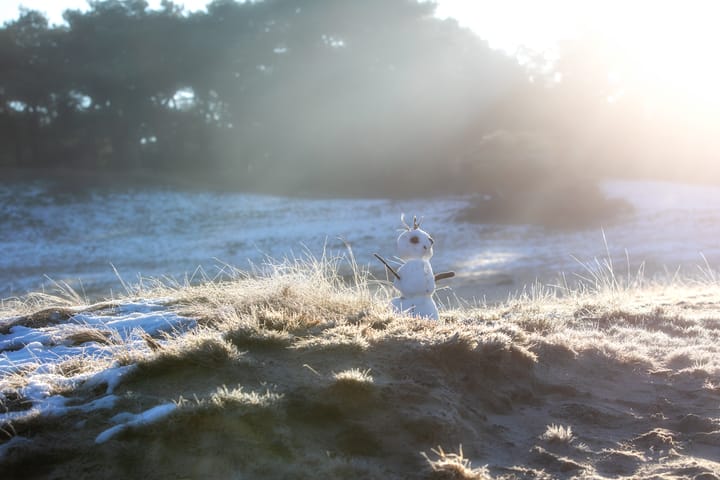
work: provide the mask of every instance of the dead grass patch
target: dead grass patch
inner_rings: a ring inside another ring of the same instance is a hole
[[[52,295],[41,293],[30,293],[26,297],[3,301],[0,307],[0,318],[7,319],[0,324],[0,334],[8,334],[11,328],[17,326],[24,326],[30,328],[43,328],[61,323],[79,313],[97,311],[115,306],[118,302],[112,301],[104,301],[89,305],[75,292],[66,285],[64,290],[57,295]]]
[[[546,431],[542,434],[540,438],[548,443],[565,444],[570,444],[574,439],[574,435],[570,426],[565,426],[552,424],[547,426]]]
[[[225,409],[230,408],[250,412],[256,412],[260,410],[274,409],[278,410],[278,404],[283,400],[283,395],[266,390],[263,394],[255,391],[248,391],[241,385],[233,389],[229,389],[226,385],[222,385],[206,398],[196,398],[193,400],[188,400],[181,398],[177,403],[181,408],[181,412],[188,414],[198,411],[203,411],[215,409]]]
[[[281,349],[290,346],[294,341],[296,337],[288,332],[272,330],[266,330],[261,328],[248,325],[242,325],[234,328],[224,334],[224,338],[239,348],[256,349]]]
[[[233,345],[222,338],[221,333],[209,331],[190,332],[182,336],[170,338],[158,348],[150,353],[140,354],[136,357],[131,359],[125,358],[122,362],[137,363],[137,368],[127,376],[127,380],[144,377],[162,375],[168,372],[181,371],[186,368],[202,368],[211,369],[238,362],[243,358],[243,354]]]
[[[350,260],[353,280],[350,284],[339,272],[341,263],[348,260],[346,256],[331,256],[327,254],[318,259],[307,256],[303,258],[271,263],[256,268],[252,276],[238,273],[236,281],[219,284],[210,284],[184,288],[175,295],[175,307],[183,313],[213,325],[235,319],[241,319],[262,329],[289,333],[297,336],[312,333],[327,326],[351,322],[370,316],[379,309],[368,283],[368,274]]]
[[[537,360],[536,355],[521,345],[516,344],[506,335],[500,332],[488,333],[480,336],[460,331],[452,334],[449,338],[431,343],[427,347],[422,353],[430,362],[449,372],[461,372],[475,376],[481,375],[486,378],[505,377],[516,380],[527,378],[531,373]]]
[[[0,413],[22,411],[28,410],[32,407],[32,403],[23,396],[21,394],[17,389],[7,389],[0,392]]]
[[[43,309],[28,315],[15,318],[8,321],[0,325],[0,334],[8,334],[13,327],[20,326],[36,329],[58,324],[70,318],[77,313],[77,309],[66,307],[53,307]]]
[[[70,357],[57,365],[56,372],[64,377],[69,378],[91,372],[96,371],[104,366],[104,362],[85,357],[76,356],[74,357]]]
[[[375,382],[371,374],[370,376],[370,369],[361,370],[356,368],[353,368],[332,374],[336,384],[363,385],[371,385]]]
[[[457,453],[449,453],[444,451],[442,447],[438,446],[437,449],[431,449],[431,451],[437,458],[430,458],[425,452],[421,452],[431,469],[431,473],[429,478],[437,480],[491,480],[492,478],[485,467],[477,468],[472,468],[470,460],[464,457],[462,445],[460,445]]]
[[[118,340],[113,332],[100,330],[100,329],[80,327],[64,337],[61,342],[69,346],[76,346],[92,342],[104,345],[108,345],[118,343]]]
[[[341,398],[352,397],[356,397],[352,399],[353,401],[362,400],[362,398],[357,398],[357,396],[361,397],[373,393],[376,389],[374,378],[370,373],[371,369],[366,369],[362,370],[357,368],[351,368],[332,374],[333,383],[331,385],[329,390],[331,395],[335,395]]]

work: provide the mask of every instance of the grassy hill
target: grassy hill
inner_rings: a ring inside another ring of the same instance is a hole
[[[250,274],[236,272],[234,281],[191,286],[128,287],[128,297],[87,306],[79,298],[36,295],[3,304],[0,316],[0,465],[4,478],[284,478],[420,478],[718,478],[720,474],[718,405],[720,400],[720,292],[715,280],[640,286],[598,272],[591,287],[569,290],[534,287],[500,305],[479,305],[443,310],[439,323],[394,315],[386,305],[391,292],[359,272],[351,279],[340,278],[337,258],[270,265]]]

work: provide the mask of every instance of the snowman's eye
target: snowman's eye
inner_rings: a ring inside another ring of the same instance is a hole
[[[410,238],[410,242],[413,244],[418,244],[419,242],[419,238],[417,236],[413,236]]]

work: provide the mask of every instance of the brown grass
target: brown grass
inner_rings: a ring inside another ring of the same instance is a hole
[[[241,475],[250,478],[454,478],[458,479],[664,476],[668,468],[679,475],[693,464],[693,476],[714,472],[717,463],[688,453],[690,445],[713,446],[720,366],[720,307],[717,303],[718,284],[621,286],[618,279],[596,279],[596,288],[573,291],[536,286],[500,305],[445,310],[439,322],[395,316],[387,306],[391,291],[371,288],[366,274],[342,275],[336,259],[325,259],[265,266],[227,282],[191,286],[153,285],[142,296],[167,299],[167,309],[199,319],[198,329],[149,337],[136,349],[129,344],[114,360],[139,366],[115,389],[119,404],[108,411],[70,414],[52,421],[29,413],[28,420],[6,425],[7,437],[21,435],[34,439],[10,449],[4,466],[11,477],[27,471],[44,451],[53,458],[37,478],[75,475],[79,478],[146,477],[226,478]],[[170,400],[179,403],[179,413],[155,424],[129,430],[99,447],[92,440],[114,424],[110,419],[121,412],[138,413]],[[20,392],[34,372],[34,368],[1,378],[7,404],[19,410],[24,400]],[[89,359],[63,361],[56,372],[68,378],[104,367],[99,360]],[[75,406],[104,397],[106,391],[81,388],[59,392]],[[69,333],[62,341],[74,343],[120,341],[90,329]],[[450,453],[435,445],[456,445],[462,442],[468,449]],[[654,453],[674,454],[672,467]]]
[[[552,443],[569,444],[574,440],[574,436],[572,432],[572,428],[569,426],[566,427],[561,425],[552,424],[548,425],[546,431],[542,434],[541,439],[547,442]]]
[[[432,459],[424,452],[421,453],[428,463],[432,471],[430,478],[440,480],[490,480],[491,478],[486,468],[472,468],[471,462],[463,456],[462,444],[458,449],[458,453],[446,453],[441,446],[431,450],[436,458]]]

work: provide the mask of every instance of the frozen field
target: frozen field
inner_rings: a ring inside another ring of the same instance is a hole
[[[584,270],[575,258],[587,263],[606,255],[604,233],[618,271],[626,273],[626,251],[633,273],[644,262],[647,276],[675,271],[679,266],[685,274],[699,273],[698,267],[720,265],[720,188],[654,182],[612,181],[603,185],[609,196],[624,198],[636,208],[634,213],[613,223],[575,231],[556,231],[534,226],[482,225],[455,223],[454,216],[470,201],[466,197],[407,201],[302,199],[231,193],[209,193],[151,189],[117,190],[99,189],[75,193],[42,181],[0,186],[0,298],[22,295],[30,291],[53,291],[55,282],[65,282],[88,297],[105,297],[124,292],[121,280],[136,284],[140,276],[200,280],[203,273],[211,278],[222,273],[224,265],[245,269],[269,256],[275,258],[302,254],[306,249],[318,256],[325,249],[342,254],[346,240],[360,263],[384,279],[382,266],[371,257],[374,251],[391,258],[402,212],[424,217],[423,227],[437,239],[433,264],[436,270],[455,269],[458,278],[443,284],[463,298],[501,298],[536,279],[553,284],[562,272],[570,274]]]

